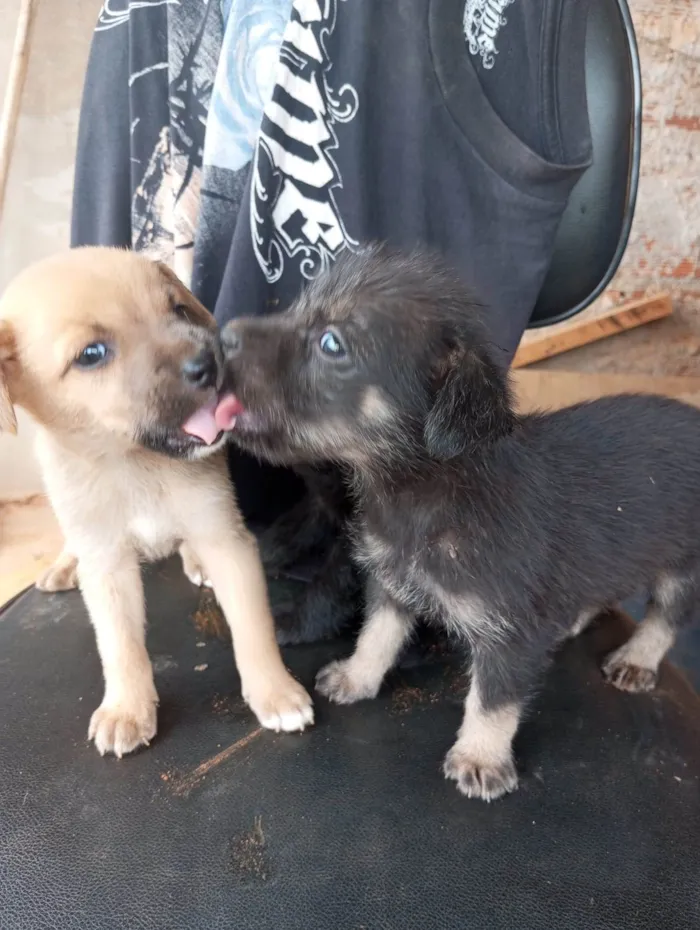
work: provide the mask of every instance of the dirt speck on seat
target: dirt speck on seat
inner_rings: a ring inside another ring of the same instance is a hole
[[[237,880],[245,883],[266,882],[270,877],[270,865],[261,816],[256,816],[251,829],[232,838],[230,842],[230,863],[233,874]]]
[[[403,684],[399,684],[392,694],[390,712],[394,716],[400,716],[409,713],[415,708],[424,707],[436,704],[442,697],[441,692],[428,689],[424,689]]]
[[[415,707],[424,703],[426,696],[420,688],[399,685],[392,694],[390,713],[397,716],[405,714],[409,712]]]
[[[212,709],[217,716],[227,716],[244,713],[249,713],[247,706],[242,698],[228,695],[215,694],[211,702]]]

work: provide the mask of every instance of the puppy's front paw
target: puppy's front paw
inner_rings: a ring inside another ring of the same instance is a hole
[[[118,705],[108,705],[103,703],[93,714],[89,725],[88,738],[94,741],[96,747],[100,754],[112,753],[119,758],[133,751],[142,745],[148,746],[157,731],[157,707],[155,703],[149,702],[142,706]]]
[[[63,554],[39,577],[35,583],[36,589],[48,593],[72,590],[78,588],[77,558]]]
[[[603,663],[602,670],[606,680],[620,690],[635,693],[651,691],[656,687],[658,675],[655,670],[639,666],[628,661],[625,646],[608,656]]]
[[[184,573],[191,583],[198,587],[203,587],[213,588],[212,584],[205,574],[198,560],[187,546],[183,545],[180,548],[180,554]]]
[[[351,659],[333,661],[320,670],[316,678],[316,690],[333,702],[341,704],[350,704],[363,699],[370,699],[376,697],[380,686],[361,677],[356,671]]]
[[[263,727],[279,732],[303,731],[307,725],[314,724],[314,715],[312,701],[305,688],[289,675],[276,686],[245,693],[244,698]]]
[[[456,781],[458,789],[461,793],[470,798],[478,798],[489,802],[515,790],[518,785],[518,777],[512,757],[498,763],[478,758],[477,754],[468,752],[456,745],[446,755],[443,769],[446,778]]]

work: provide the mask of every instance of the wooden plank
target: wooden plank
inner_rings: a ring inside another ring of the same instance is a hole
[[[29,38],[32,19],[36,6],[37,0],[21,0],[16,31],[2,113],[0,120],[0,216],[3,209],[6,189],[14,146],[17,122],[30,52]]]
[[[672,302],[669,294],[664,293],[629,302],[593,318],[577,319],[547,328],[541,334],[536,331],[529,333],[518,349],[513,362],[513,368],[520,368],[593,342],[671,315],[672,311]]]

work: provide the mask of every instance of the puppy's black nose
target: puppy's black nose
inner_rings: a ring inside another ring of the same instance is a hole
[[[182,374],[187,381],[194,386],[203,389],[211,387],[215,385],[217,381],[217,362],[214,352],[208,348],[204,348],[198,354],[184,362],[182,366]]]
[[[240,351],[242,343],[241,334],[234,324],[228,323],[221,332],[221,341],[222,347],[227,356],[234,355]]]

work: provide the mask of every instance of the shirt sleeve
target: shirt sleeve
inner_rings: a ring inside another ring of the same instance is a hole
[[[130,247],[132,239],[130,210],[131,198],[130,151],[129,60],[129,30],[127,25],[94,32],[85,81],[79,124],[72,207],[71,246],[96,245]]]

